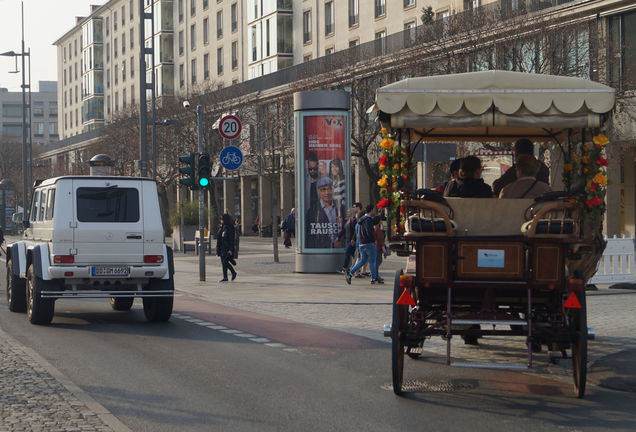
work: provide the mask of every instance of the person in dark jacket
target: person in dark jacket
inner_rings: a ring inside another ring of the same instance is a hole
[[[495,195],[498,196],[503,188],[517,180],[516,164],[513,164],[502,176],[493,182],[493,190]],[[529,155],[536,160],[534,156],[534,144],[529,139],[520,139],[514,144],[515,160],[521,155]],[[549,168],[542,162],[537,160],[540,166],[535,176],[538,181],[549,184]]]
[[[217,234],[217,243],[216,250],[217,254],[221,259],[223,274],[223,279],[219,282],[228,282],[228,277],[227,272],[230,271],[232,275],[232,280],[236,279],[237,273],[231,264],[237,265],[234,259],[235,231],[234,225],[229,214],[225,213],[222,216],[222,224]]]
[[[490,186],[484,182],[481,177],[482,171],[482,164],[480,159],[475,156],[467,156],[461,160],[459,173],[459,177],[456,181],[457,186],[448,196],[460,197],[493,198],[493,192]]]
[[[295,208],[292,208],[290,212],[282,223],[281,228],[284,232],[284,245],[286,248],[290,248],[292,244],[291,241],[291,237],[295,236]]]

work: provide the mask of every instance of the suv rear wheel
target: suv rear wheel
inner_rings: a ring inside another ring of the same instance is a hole
[[[148,321],[153,322],[166,322],[170,317],[172,312],[174,296],[168,297],[143,297],[143,305],[144,313]],[[174,281],[172,277],[168,280],[158,279],[151,279],[147,289],[150,290],[167,290],[174,291]]]
[[[128,311],[130,310],[132,306],[134,301],[134,297],[126,298],[121,298],[111,297],[110,300],[110,304],[112,309],[118,311]]]
[[[27,308],[26,295],[26,281],[14,275],[12,268],[12,260],[8,259],[6,267],[7,295],[7,301],[9,310],[13,312],[25,312]]]
[[[54,313],[54,299],[42,298],[41,292],[52,287],[52,283],[48,281],[45,281],[35,275],[34,266],[30,265],[27,272],[27,319],[33,324],[49,324],[52,320]]]

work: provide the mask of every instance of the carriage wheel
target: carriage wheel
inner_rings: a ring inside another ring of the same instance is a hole
[[[587,320],[585,292],[583,289],[579,295],[579,300],[581,304],[581,309],[573,309],[573,319],[572,324],[576,335],[572,344],[572,364],[575,392],[578,398],[583,398],[585,391],[587,368]]]
[[[406,329],[407,322],[408,306],[395,304],[402,294],[400,286],[400,277],[403,271],[400,270],[396,271],[394,286],[393,307],[391,332],[392,342],[392,372],[393,390],[396,395],[401,395],[402,391],[404,362],[404,333]]]

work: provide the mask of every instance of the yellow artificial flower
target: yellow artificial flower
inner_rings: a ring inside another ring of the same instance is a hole
[[[387,132],[387,129],[386,128],[382,128],[381,131],[381,132],[384,136]]]
[[[600,173],[597,173],[592,180],[596,183],[603,186],[607,186],[607,178],[604,174]]]
[[[388,180],[386,176],[383,176],[382,178],[377,181],[378,186],[382,187],[386,187],[388,184]]]
[[[382,140],[379,145],[383,148],[388,150],[392,148],[394,148],[393,147],[395,143],[393,139],[389,138],[386,138]]]
[[[607,137],[603,134],[599,134],[593,137],[593,143],[598,147],[603,147],[609,143],[609,141]]]

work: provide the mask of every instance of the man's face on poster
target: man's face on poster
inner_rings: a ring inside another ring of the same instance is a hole
[[[317,179],[319,174],[318,167],[318,162],[316,161],[310,161],[312,160],[308,161],[308,172],[311,178],[312,182],[313,182]]]
[[[325,185],[317,189],[320,197],[322,201],[325,206],[331,207],[333,198],[333,189],[332,185],[328,184],[330,185]]]

